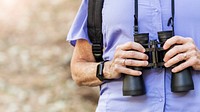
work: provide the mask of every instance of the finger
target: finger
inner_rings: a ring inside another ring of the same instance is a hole
[[[145,52],[145,48],[140,44],[135,42],[127,42],[127,43],[117,46],[117,48],[115,49],[120,50],[124,50],[122,51],[131,50],[136,50],[141,52]]]
[[[171,38],[166,41],[163,46],[163,50],[164,48],[165,50],[169,48],[173,45],[178,44],[183,44],[189,41],[191,41],[191,39],[190,38],[186,38],[179,36],[175,36]]]
[[[125,63],[126,59],[121,58],[117,58],[114,60],[114,64],[121,65],[121,66],[125,66]]]
[[[183,70],[195,64],[197,60],[196,58],[192,58],[188,59],[188,60],[173,68],[172,71],[173,72],[175,73]]]
[[[142,61],[130,59],[126,59],[124,62],[125,65],[128,66],[133,66],[137,67],[146,66],[148,65],[148,61]]]
[[[122,51],[119,55],[122,55],[121,58],[127,59],[128,58],[140,59],[140,60],[148,60],[148,56],[145,53],[139,52],[138,51]],[[120,56],[119,57],[120,57]]]
[[[180,53],[185,52],[188,50],[189,46],[189,44],[185,44],[183,45],[177,45],[172,48],[168,51],[167,52],[165,55],[163,60],[166,62],[170,59],[176,55]]]
[[[125,66],[116,65],[115,66],[114,70],[119,73],[123,73],[128,75],[139,76],[143,73],[141,71],[133,70],[129,68],[123,67]]]
[[[163,65],[166,67],[171,67],[171,66],[176,64],[181,61],[186,60],[186,58],[185,53],[183,53],[176,55],[176,56],[169,60]]]

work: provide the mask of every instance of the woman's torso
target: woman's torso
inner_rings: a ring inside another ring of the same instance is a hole
[[[109,82],[102,85],[101,88],[99,103],[97,108],[97,112],[163,112],[199,112],[200,110],[198,106],[200,103],[200,71],[192,71],[195,89],[187,93],[172,93],[170,88],[171,78],[171,74],[170,69],[157,68],[159,69],[144,70],[143,75],[145,83],[146,91],[147,91],[146,95],[134,97],[122,95],[122,77],[121,79]],[[112,60],[116,46],[134,40],[133,35],[134,29],[134,0],[104,0],[104,7],[102,11],[103,19],[103,27],[104,43],[105,51],[103,56],[105,60]],[[168,19],[171,17],[171,0],[139,0],[139,33],[149,33],[150,40],[157,39],[157,32],[162,31],[171,30],[171,26],[167,26]],[[175,3],[175,34],[186,37],[192,37],[195,41],[196,45],[200,48],[200,41],[198,36],[200,36],[200,13],[197,12],[200,11],[200,1],[196,0],[176,0]]]

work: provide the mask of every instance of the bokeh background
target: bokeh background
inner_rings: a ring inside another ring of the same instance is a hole
[[[73,49],[65,39],[77,11],[82,0],[0,0],[0,112],[94,112],[98,101],[98,88],[78,87],[72,79],[70,73],[70,62]]]

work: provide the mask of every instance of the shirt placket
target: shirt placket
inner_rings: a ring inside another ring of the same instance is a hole
[[[155,89],[156,93],[158,93],[154,96],[156,96],[154,101],[155,101],[154,111],[157,112],[164,112],[165,104],[165,70],[161,68],[159,68],[158,71],[158,75],[156,76],[159,80],[159,81],[155,83],[158,83]],[[152,32],[153,39],[158,39],[157,32],[162,31],[163,27],[162,29],[162,20],[161,5],[160,0],[151,0],[152,10],[152,29],[151,34]]]
[[[151,10],[152,14],[152,19],[151,17],[152,21],[152,25],[151,23],[152,27],[151,31],[152,30],[151,32],[153,34],[151,34],[153,39],[157,39],[157,33],[158,31],[162,31],[162,22],[161,7],[160,0],[151,0],[152,12]]]

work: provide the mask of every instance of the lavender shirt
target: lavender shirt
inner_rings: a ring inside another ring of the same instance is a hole
[[[122,95],[122,79],[115,80],[101,85],[100,96],[98,106],[96,112],[200,112],[200,71],[192,71],[195,90],[185,93],[172,93],[170,88],[171,80],[171,73],[169,69],[153,69],[149,70],[145,70],[143,73],[147,94],[146,95],[134,97]],[[126,42],[133,41],[133,30],[134,22],[133,18],[134,12],[134,0],[104,0],[104,6],[102,11],[103,17],[103,29],[104,43],[105,51],[103,57],[106,60],[111,60],[114,54],[116,46],[122,44]],[[167,26],[168,19],[171,17],[171,0],[139,0],[139,33],[150,33],[150,39],[157,39],[157,32],[160,31],[169,30],[172,28]],[[186,37],[192,37],[200,50],[200,13],[197,11],[200,11],[200,0],[175,0],[176,13],[175,18],[175,34]],[[67,40],[73,45],[75,45],[77,39],[84,39],[89,41],[87,33],[87,4],[88,0],[83,0],[78,13],[70,30],[68,34]]]

